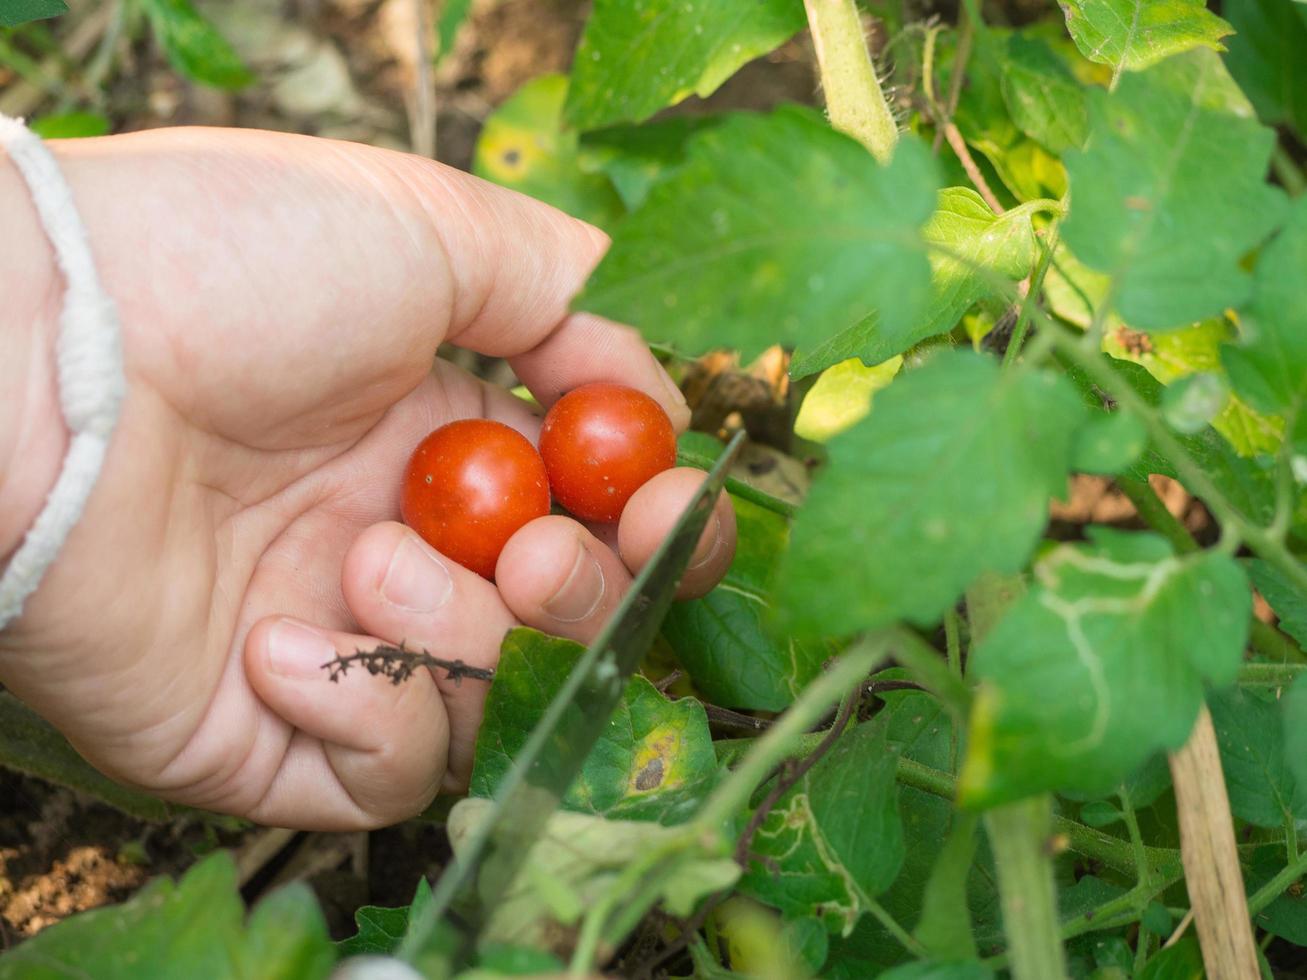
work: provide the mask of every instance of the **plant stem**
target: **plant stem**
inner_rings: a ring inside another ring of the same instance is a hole
[[[1277,142],[1272,152],[1271,164],[1274,172],[1291,196],[1301,196],[1307,189],[1307,178],[1300,167],[1293,159],[1283,145]]]
[[[971,694],[958,675],[951,671],[947,663],[939,656],[939,652],[914,632],[906,627],[896,627],[890,633],[891,651],[896,660],[909,671],[913,678],[931,693],[936,696],[959,722],[965,721],[969,710]]]
[[[1136,814],[1127,789],[1123,784],[1117,792],[1122,805],[1122,815],[1128,831],[1135,859],[1137,883],[1142,886],[1147,886],[1151,880],[1151,867],[1142,838]]]
[[[1291,885],[1307,871],[1307,852],[1301,853],[1296,861],[1288,865],[1248,898],[1249,915],[1256,916],[1275,900]]]
[[[986,814],[985,822],[995,859],[1011,973],[1014,980],[1056,980],[1067,975],[1058,917],[1052,864],[1048,844],[1052,831],[1050,794],[1041,795],[995,808]]]
[[[869,54],[858,9],[855,0],[804,0],[816,55],[829,118],[834,128],[858,140],[883,164],[889,160],[898,137],[898,129],[882,90]]]
[[[917,957],[924,958],[928,956],[928,952],[922,944],[917,940],[876,900],[867,896],[862,896],[868,911],[902,946],[905,950]]]
[[[1268,658],[1282,663],[1292,661],[1302,664],[1307,661],[1307,654],[1292,640],[1276,628],[1253,617],[1250,632],[1250,644],[1257,653]]]
[[[1024,343],[1033,311],[1038,304],[1044,281],[1057,245],[1058,227],[1054,222],[1050,227],[1048,241],[1041,244],[1041,255],[1031,280],[1030,288],[1022,303],[1021,309],[1003,358],[1003,366],[1008,367],[1015,363]]]
[[[1189,531],[1169,510],[1148,481],[1125,474],[1115,477],[1116,484],[1135,507],[1141,519],[1151,528],[1167,539],[1178,554],[1189,554],[1199,550],[1199,546]]]
[[[946,654],[949,667],[952,673],[960,680],[963,676],[960,636],[960,617],[955,607],[946,612],[944,619]]]
[[[1086,347],[1067,331],[1053,325],[1055,349],[1081,370],[1122,408],[1134,412],[1146,428],[1155,445],[1172,464],[1187,487],[1201,498],[1223,527],[1232,527],[1253,550],[1285,574],[1300,590],[1307,591],[1307,569],[1293,556],[1284,543],[1262,527],[1245,518],[1228,500],[1201,466],[1194,461],[1178,438],[1156,411],[1141,398],[1103,359],[1097,351]]]
[[[741,480],[728,476],[724,482],[725,489],[733,495],[748,501],[786,518],[792,518],[800,511],[797,505],[776,497]],[[678,449],[677,459],[678,465],[710,470],[715,461],[711,457]]]
[[[1277,663],[1249,663],[1241,666],[1237,682],[1243,686],[1274,687],[1282,687],[1290,685],[1307,671],[1307,664],[1297,663],[1293,664]]]
[[[889,638],[882,634],[866,638],[842,654],[831,669],[809,684],[786,712],[765,734],[755,740],[735,770],[719,784],[703,805],[692,823],[705,834],[718,834],[724,825],[746,806],[755,789],[764,782],[779,763],[789,757],[808,731],[836,701],[863,679],[888,655]]]

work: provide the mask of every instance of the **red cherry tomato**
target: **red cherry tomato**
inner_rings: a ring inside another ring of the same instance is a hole
[[[564,396],[546,413],[539,444],[554,498],[575,516],[590,521],[616,522],[631,495],[651,477],[676,465],[676,437],[668,416],[654,399],[632,388],[610,383],[591,383],[578,388]]]
[[[550,513],[550,500],[547,475],[541,456],[526,438],[509,426],[490,420],[470,419],[452,422],[433,431],[416,448],[405,471],[401,503],[402,519],[437,551],[486,578],[493,580],[497,558],[508,539],[527,522]]]

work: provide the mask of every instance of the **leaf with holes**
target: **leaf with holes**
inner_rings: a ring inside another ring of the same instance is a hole
[[[1060,0],[1068,30],[1082,53],[1090,60],[1111,66],[1117,75],[1124,70],[1141,71],[1173,55],[1199,47],[1222,51],[1221,39],[1232,32],[1231,26],[1209,11],[1201,0]]]
[[[709,95],[743,64],[779,46],[805,25],[803,4],[780,0],[596,0],[575,55],[566,116],[571,125],[583,130],[626,121],[640,121],[692,94]]]
[[[878,627],[902,618],[924,626],[935,622],[979,573],[989,569],[1013,573],[1026,562],[1046,522],[1048,499],[1065,491],[1073,434],[1085,412],[1073,389],[1061,377],[1038,371],[1004,374],[990,357],[949,351],[904,374],[878,395],[870,416],[829,442],[830,466],[818,476],[793,528],[791,548],[782,564],[777,593],[781,624],[801,635],[831,635]]]
[[[1204,696],[1204,684],[1229,685],[1238,673],[1251,612],[1251,593],[1240,565],[1219,552],[1177,558],[1163,539],[1150,534],[1129,534],[1093,528],[1090,545],[1060,545],[1036,565],[1034,588],[1014,605],[972,654],[971,674],[980,684],[971,720],[968,750],[960,781],[960,799],[970,806],[990,806],[1049,789],[1104,794],[1122,781],[1155,750],[1178,748],[1187,739]]]
[[[641,208],[614,228],[612,246],[573,306],[640,327],[647,336],[695,352],[718,346],[737,347],[745,359],[776,342],[815,345],[875,309],[889,328],[898,329],[915,315],[928,293],[929,268],[918,230],[931,215],[936,199],[929,151],[913,139],[901,140],[890,166],[880,167],[859,143],[830,129],[819,116],[808,110],[785,108],[768,115],[737,114],[695,136],[687,148],[687,162],[652,189]]]
[[[591,751],[580,774],[562,801],[567,809],[622,818],[674,823],[686,818],[716,780],[716,760],[703,707],[693,700],[670,701],[640,675],[630,681],[606,733]],[[491,796],[517,754],[578,661],[584,648],[574,642],[522,628],[512,631],[503,643],[501,658],[486,701],[484,720],[478,734],[470,792],[475,796]],[[576,702],[567,709],[574,713],[584,709]]]
[[[1065,240],[1082,262],[1111,276],[1115,308],[1131,326],[1141,329],[1173,328],[1217,314],[1248,299],[1252,283],[1239,262],[1274,230],[1283,216],[1283,194],[1263,182],[1275,135],[1260,124],[1216,55],[1201,51],[1167,60],[1146,72],[1124,77],[1115,93],[1094,92],[1090,102],[1091,136],[1086,150],[1065,155],[1071,186],[1071,212],[1063,227]]]

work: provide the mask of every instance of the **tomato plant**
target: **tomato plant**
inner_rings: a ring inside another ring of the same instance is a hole
[[[554,498],[573,514],[588,521],[611,522],[618,520],[629,498],[654,475],[676,464],[676,437],[666,413],[650,396],[629,387],[608,383],[590,383],[563,395],[546,414],[540,437],[540,448]]]
[[[493,579],[498,556],[511,536],[528,522],[549,513],[550,503],[547,474],[539,453],[524,436],[503,423],[484,419],[468,419],[451,422],[431,432],[415,449],[403,473],[401,508],[403,519],[436,550],[486,578]]]
[[[738,558],[718,590],[674,609],[570,786],[551,786],[562,719],[605,715],[635,628],[592,650],[523,629],[508,635],[488,696],[469,792],[445,821],[454,852],[471,863],[514,790],[538,792],[542,834],[496,834],[483,886],[509,855],[524,868],[506,901],[481,909],[471,891],[434,897],[423,882],[410,908],[359,910],[360,931],[339,952],[397,954],[433,976],[561,970],[629,976],[734,976],[761,962],[779,976],[953,980],[1296,975],[1307,961],[1307,847],[1307,285],[1307,5],[1290,0],[1080,0],[916,5],[868,0],[594,0],[568,73],[531,79],[485,121],[474,171],[602,226],[613,241],[572,308],[638,327],[680,379],[702,378],[710,352],[732,352],[742,390],[764,379],[774,415],[804,422],[772,455],[748,458],[729,485],[740,531]],[[566,395],[546,420],[541,449],[556,499],[582,518],[612,521],[629,493],[677,454],[665,417],[610,385]],[[824,105],[730,105],[770,71],[810,63]],[[729,411],[679,441],[681,460],[711,465]],[[615,408],[639,439],[601,419]]]

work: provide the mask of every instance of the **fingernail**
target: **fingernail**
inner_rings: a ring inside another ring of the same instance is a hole
[[[562,585],[552,597],[543,604],[544,611],[559,622],[570,623],[584,620],[598,608],[605,594],[606,585],[602,570],[598,562],[582,544],[578,543],[578,553],[575,563]]]
[[[693,557],[686,570],[692,570],[700,568],[713,559],[721,546],[723,538],[720,517],[714,512],[709,527],[696,547],[695,555],[702,557]]]
[[[288,678],[301,679],[325,676],[322,667],[336,657],[336,648],[325,635],[314,629],[293,621],[283,619],[277,621],[270,629],[267,640],[269,665],[272,672]]]
[[[392,605],[413,612],[428,613],[440,608],[452,594],[453,584],[449,572],[443,563],[413,538],[406,535],[397,546],[381,583],[380,591],[384,599]]]
[[[669,394],[672,400],[672,404],[680,406],[687,406],[688,403],[684,394],[668,372],[659,365],[658,369],[663,383]]]

